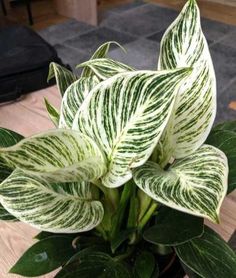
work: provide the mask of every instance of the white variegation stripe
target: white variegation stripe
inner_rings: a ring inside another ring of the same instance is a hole
[[[15,170],[10,177],[0,184],[0,199],[2,204],[9,212],[20,220],[29,224],[39,229],[46,231],[60,233],[74,233],[87,231],[92,229],[101,222],[104,214],[101,202],[94,200],[91,191],[91,185],[86,182],[61,184],[49,184],[45,179],[33,177],[18,170]]]
[[[121,49],[125,51],[123,47],[118,43],[114,41],[110,41],[101,45],[95,52],[90,59],[91,60],[95,59],[104,58],[106,57],[109,51],[112,44],[115,45],[119,46]],[[89,67],[85,67],[82,72],[82,77],[88,77],[92,75],[93,75],[93,73],[91,69]]]
[[[157,164],[153,162],[148,162],[139,168],[133,170],[133,174],[134,180],[138,187],[144,191],[148,195],[155,200],[169,207],[191,214],[207,218],[214,222],[218,223],[220,208],[227,191],[228,166],[226,157],[224,153],[218,149],[209,145],[204,145],[188,157],[176,161],[169,169],[165,171]]]
[[[103,184],[108,187],[117,187],[122,185],[132,177],[130,168],[142,165],[150,156],[166,125],[172,110],[176,94],[180,84],[189,74],[190,69],[180,69],[178,70],[157,72],[151,71],[144,71],[128,72],[117,75],[105,81],[98,84],[90,93],[84,102],[77,114],[73,124],[73,129],[78,130],[92,138],[106,154],[109,163],[108,172],[102,179]]]
[[[55,107],[49,103],[49,102],[45,97],[44,99],[46,108],[49,116],[52,122],[54,123],[55,127],[58,127],[59,123],[60,116],[59,113]]]
[[[89,181],[100,178],[106,171],[106,161],[104,156],[94,141],[87,136],[76,131],[59,129],[60,130],[52,130],[23,140],[14,146],[6,148],[0,148],[0,158],[4,159],[10,166],[18,168],[25,172],[35,176],[44,177],[51,181],[60,182]]]
[[[73,121],[78,110],[82,104],[84,100],[88,94],[98,83],[98,79],[95,77],[82,77],[77,81],[71,84],[67,89],[63,97],[61,107],[60,119],[59,128],[71,128],[72,126]]]
[[[53,79],[51,78],[55,77],[57,85],[61,95],[63,96],[66,90],[71,84],[77,80],[77,78],[72,72],[56,63],[52,62],[54,63],[51,63],[49,69],[48,80]]]
[[[193,71],[181,88],[176,101],[172,116],[161,139],[161,151],[165,156],[160,158],[160,162],[165,165],[171,157],[178,158],[184,157],[192,153],[203,144],[207,137],[213,124],[216,112],[216,83],[214,70],[207,42],[202,32],[200,18],[200,13],[195,0],[189,0],[178,17],[166,31],[161,42],[161,48],[159,60],[159,69],[173,69],[181,67],[192,67]]]
[[[78,67],[89,67],[100,80],[105,80],[117,74],[128,71],[133,71],[134,69],[124,64],[117,61],[107,58],[99,58],[101,59],[96,59],[90,60],[79,65]]]

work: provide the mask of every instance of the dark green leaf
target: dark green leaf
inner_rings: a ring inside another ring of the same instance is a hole
[[[28,249],[18,261],[12,268],[9,272],[19,274],[26,277],[34,277],[38,276],[43,275],[50,272],[59,267],[72,257],[75,253],[75,249],[72,246],[72,241],[71,237],[61,236],[50,237],[45,239],[38,242]]]
[[[229,122],[224,122],[217,125],[212,129],[214,130],[225,130],[232,131],[236,132],[236,121],[227,121]]]
[[[190,269],[202,277],[207,278],[222,278],[235,277],[236,273],[236,255],[233,251],[223,239],[211,229],[205,226],[205,232],[200,238],[196,238],[182,245],[176,246],[175,249],[178,256]]]
[[[77,250],[82,250],[86,248],[95,248],[95,250],[100,251],[102,250],[104,252],[105,250],[109,250],[109,245],[102,239],[104,238],[92,236],[86,236],[79,234],[74,241],[74,245],[75,245]]]
[[[199,278],[202,276],[200,276],[194,272],[182,262],[181,263],[181,264],[185,272],[188,276],[190,278]]]
[[[118,262],[106,253],[98,252],[93,252],[86,250],[79,252],[77,259],[71,263],[66,265],[54,278],[73,278],[77,277],[86,278],[96,277],[103,278],[127,278],[132,277],[132,275],[126,266],[120,262]]]
[[[155,258],[152,253],[146,251],[142,251],[137,257],[134,266],[134,271],[135,277],[144,278],[148,278],[152,277],[152,274],[156,266],[155,263]]]
[[[154,226],[153,226],[144,232],[144,239],[154,244],[160,244],[169,246],[173,246],[181,244],[189,240],[200,236],[203,232],[203,219],[198,217],[193,216],[182,212],[171,209],[167,207],[162,207],[159,211],[156,218],[158,223]]]
[[[124,230],[126,231],[120,231],[121,226],[123,222],[123,219],[126,218],[125,212],[129,202],[131,194],[133,194],[134,189],[135,185],[132,180],[128,182],[124,186],[119,203],[118,208],[112,218],[112,227],[111,236],[112,234],[111,246],[112,252],[116,252],[115,251],[129,236],[134,230],[135,229]]]
[[[34,237],[34,239],[41,240],[43,240],[50,237],[60,236],[71,237],[73,239],[77,237],[77,235],[75,234],[70,234],[54,233],[43,231],[41,232]]]
[[[136,229],[129,229],[127,230],[121,231],[117,234],[115,238],[112,239],[111,244],[111,249],[113,253],[114,253],[119,246],[125,241],[127,240],[132,233],[136,231]]]
[[[23,136],[15,132],[4,128],[0,128],[0,148],[3,147],[9,147],[14,145],[24,138],[23,137]],[[4,180],[12,173],[12,169],[8,166],[6,164],[4,161],[5,160],[0,159],[0,183]],[[17,219],[13,216],[0,204],[0,220],[16,221]]]
[[[220,129],[216,129],[211,132],[206,142],[206,143],[216,147],[223,151],[227,157],[228,158],[229,170],[228,190],[228,194],[233,191],[236,187],[236,132],[227,130]]]

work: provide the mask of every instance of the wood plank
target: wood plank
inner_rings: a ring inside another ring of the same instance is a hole
[[[32,238],[39,233],[39,231],[26,224],[18,222],[14,223],[0,221],[0,244],[1,248],[0,257],[0,278],[19,278],[19,275],[12,274],[8,273],[9,270],[29,247],[37,241]],[[41,276],[41,278],[52,278],[58,270],[57,270],[49,274]]]
[[[27,136],[44,131],[50,129],[55,128],[52,122],[48,118],[46,110],[44,106],[44,97],[46,97],[55,107],[59,107],[60,105],[61,98],[58,91],[56,87],[52,87],[47,89],[36,92],[25,96],[19,101],[14,102],[6,104],[0,106],[0,126],[5,128],[9,128],[23,135]]]
[[[225,4],[215,3],[203,0],[199,0],[197,1],[201,11],[201,15],[207,18],[223,22],[224,23],[236,25],[236,7],[230,6]],[[186,2],[185,0],[168,0],[170,1],[162,0],[146,0],[146,2],[155,3],[161,4],[161,5],[173,8],[173,9],[180,10]]]
[[[93,25],[97,25],[98,21],[97,10],[97,0],[85,0],[87,1],[81,0],[54,0],[55,7],[58,14],[65,16],[74,18],[80,21],[82,21]]]
[[[206,224],[212,228],[218,233],[227,241],[228,241],[234,232],[236,228],[236,191],[235,191],[230,194],[230,195],[226,197],[222,206],[220,216],[220,225],[214,224],[206,220]]]
[[[215,3],[219,3],[225,5],[232,6],[236,7],[236,1],[234,0],[206,0],[206,1]]]

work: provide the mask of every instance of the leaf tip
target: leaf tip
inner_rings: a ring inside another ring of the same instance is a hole
[[[15,264],[8,272],[8,273],[12,273],[17,274],[17,270],[15,268]]]
[[[211,215],[209,215],[209,221],[210,219],[213,223],[217,224],[220,224],[220,217],[216,212]]]
[[[47,80],[48,83],[55,75],[54,70],[54,67],[55,63],[53,62],[51,62],[49,66],[49,70]]]

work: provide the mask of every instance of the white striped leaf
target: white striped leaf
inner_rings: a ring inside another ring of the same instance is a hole
[[[101,59],[96,59],[90,60],[81,64],[78,66],[76,67],[89,67],[100,80],[105,80],[115,75],[120,73],[129,71],[133,71],[134,69],[120,62],[112,60],[113,59],[107,58],[99,58]]]
[[[15,132],[4,128],[0,128],[0,147],[8,147],[16,144],[25,137]],[[13,171],[12,167],[9,167],[4,160],[0,158],[0,183],[6,179],[12,172]],[[6,210],[4,208],[0,202],[0,220],[16,221],[16,218],[13,216]]]
[[[70,85],[67,89],[63,97],[61,107],[61,113],[59,127],[62,128],[71,128],[72,126],[73,121],[77,112],[84,100],[88,94],[98,83],[98,79],[95,77],[83,77],[78,80]]]
[[[110,46],[113,44],[118,46],[123,50],[125,51],[123,47],[118,43],[114,41],[110,41],[101,45],[95,52],[90,59],[91,60],[101,58],[105,58],[107,55],[110,49]],[[81,75],[83,77],[88,77],[92,75],[93,75],[92,71],[89,67],[85,67]]]
[[[169,169],[165,171],[157,164],[150,161],[138,168],[133,170],[133,174],[134,180],[138,187],[144,191],[148,195],[155,200],[174,209],[198,216],[201,216],[209,219],[214,222],[219,223],[219,214],[220,208],[227,191],[227,186],[228,168],[227,159],[224,153],[218,149],[209,145],[204,145],[188,157],[178,160],[171,165]]]
[[[161,159],[162,164],[166,164],[171,157],[177,158],[181,158],[190,154],[203,144],[207,137],[214,121],[216,110],[216,83],[214,70],[207,42],[202,32],[200,20],[200,13],[195,0],[189,0],[178,17],[166,31],[161,42],[161,48],[159,60],[159,70],[173,69],[181,67],[193,67],[193,72],[182,86],[180,92],[176,101],[172,116],[164,134],[161,140],[161,145],[162,151],[165,155]]]
[[[51,78],[55,77],[57,85],[61,95],[63,96],[66,90],[71,84],[77,80],[77,77],[70,71],[64,67],[63,67],[58,64],[53,62],[52,64],[51,62],[49,69],[48,80],[53,79]]]
[[[9,147],[16,144],[25,137],[13,131],[3,128],[0,127],[0,148],[3,147]],[[0,183],[6,178],[10,175],[13,170],[13,168],[6,164],[6,163],[0,156]]]
[[[86,182],[61,184],[49,184],[45,179],[28,175],[19,170],[15,170],[0,186],[0,199],[2,204],[9,212],[20,220],[29,224],[39,229],[46,231],[60,233],[76,233],[91,230],[101,222],[103,217],[103,207],[101,202],[93,199],[91,185]]]
[[[18,219],[17,219],[6,210],[1,204],[0,202],[0,220],[5,221],[18,221]]]
[[[131,168],[142,165],[150,156],[166,125],[170,115],[179,85],[189,73],[190,69],[178,69],[180,70],[158,72],[150,71],[140,71],[123,73],[115,76],[100,83],[92,90],[84,102],[77,114],[73,124],[73,129],[78,130],[92,138],[100,147],[105,153],[109,164],[107,173],[102,179],[103,184],[108,187],[117,187],[122,185],[132,177]]]
[[[106,171],[106,162],[103,154],[93,140],[86,136],[76,131],[59,129],[60,130],[52,130],[23,140],[14,146],[0,149],[0,158],[4,159],[10,166],[18,168],[27,173],[40,177],[45,177],[51,181],[58,182],[90,181],[101,177]]]
[[[55,126],[56,127],[58,127],[59,123],[60,116],[58,111],[54,106],[50,104],[48,100],[45,97],[44,99],[46,108],[49,116],[51,120]]]

